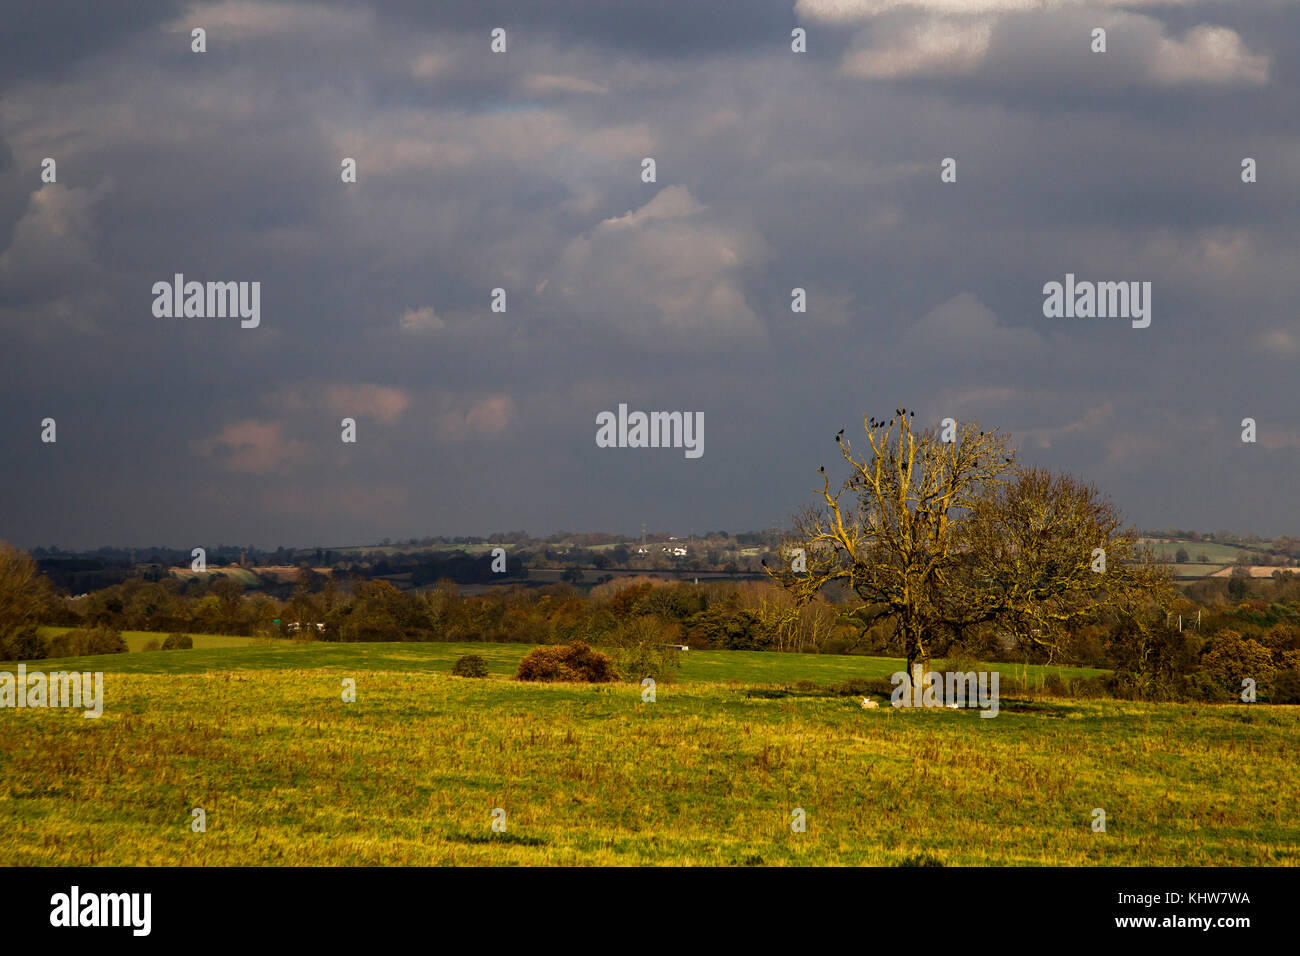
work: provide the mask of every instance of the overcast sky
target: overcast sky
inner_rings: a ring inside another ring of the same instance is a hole
[[[0,537],[21,545],[318,545],[501,530],[739,530],[771,526],[810,500],[819,465],[837,461],[834,433],[904,404],[926,422],[975,419],[1013,434],[1022,460],[1094,481],[1138,525],[1300,534],[1300,319],[1300,7],[1283,1],[757,0],[320,3],[100,3],[3,4],[0,90]],[[260,281],[260,326],[242,329],[238,318],[154,317],[152,286],[178,273],[193,281]],[[1069,273],[1081,280],[1151,282],[1151,321],[1043,317],[1043,285]],[[596,415],[618,407],[703,413],[705,450],[597,448]],[[808,312],[791,312],[791,288],[807,289]],[[341,418],[356,418],[357,443],[341,442]],[[1241,442],[1244,417],[1258,421],[1258,443]],[[1258,182],[1242,183],[1242,158],[1257,160]],[[207,53],[191,52],[193,27],[206,29]],[[343,158],[357,160],[357,183],[341,182]],[[957,182],[940,182],[943,158],[956,159]],[[1093,28],[1106,29],[1107,52],[1091,52]],[[42,419],[55,418],[57,442],[41,442]],[[494,27],[506,29],[506,53],[490,51]],[[806,29],[807,53],[790,50],[794,28]],[[495,287],[507,290],[507,312],[490,310]],[[43,158],[55,158],[57,182],[42,183]],[[657,182],[642,182],[643,158],[655,158]]]

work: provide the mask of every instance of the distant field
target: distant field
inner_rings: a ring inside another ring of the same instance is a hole
[[[66,658],[41,664],[49,669],[68,667],[118,673],[157,674],[203,673],[215,669],[339,669],[400,670],[449,673],[456,659],[468,653],[483,656],[492,674],[513,675],[521,658],[536,645],[467,642],[365,643],[289,642],[254,643],[256,639],[215,635],[195,635],[195,649],[143,655]],[[681,681],[779,685],[808,679],[826,685],[854,678],[886,678],[907,666],[902,659],[843,655],[792,654],[754,651],[691,651],[682,653]],[[982,665],[984,669],[1041,680],[1048,673],[1086,678],[1103,672],[1097,669],[1002,663]],[[134,651],[150,638],[161,639],[167,635],[147,632],[123,632]]]
[[[524,684],[504,678],[526,648],[519,645],[316,644],[113,655],[74,663],[105,670],[105,716],[93,721],[67,710],[0,709],[0,830],[0,865],[716,864],[720,865],[893,864],[923,854],[949,865],[1300,865],[1294,742],[1300,733],[1300,709],[1003,699],[1000,716],[990,720],[969,711],[862,709],[852,697],[749,698],[743,681],[884,674],[898,665],[892,660],[691,651],[684,682],[659,688],[656,702],[644,703],[637,685],[573,686]],[[484,654],[495,676],[481,680],[451,677],[448,663],[465,650]],[[207,811],[207,833],[190,832],[193,807]],[[356,680],[357,702],[341,701],[342,678]],[[807,833],[791,832],[791,810],[806,812]],[[1108,814],[1105,834],[1089,827],[1097,806]],[[490,830],[495,807],[506,811],[505,832]]]
[[[1209,564],[1216,565],[1232,564],[1243,554],[1254,554],[1252,550],[1235,546],[1205,542],[1192,543],[1183,541],[1167,542],[1154,539],[1142,539],[1150,544],[1154,552],[1168,562],[1173,563],[1180,548],[1186,549],[1190,562],[1197,562],[1201,555],[1207,556]]]
[[[258,587],[262,582],[258,575],[252,570],[236,566],[211,566],[204,572],[193,571],[188,568],[168,568],[170,574],[179,578],[195,578],[201,575],[206,578],[224,576],[243,584],[248,587]]]
[[[1245,570],[1251,578],[1271,578],[1274,573],[1281,570],[1290,570],[1294,572],[1300,573],[1300,569],[1290,568],[1292,569],[1281,568],[1274,566],[1256,565],[1246,566]],[[1217,571],[1211,576],[1218,577],[1229,577],[1233,573],[1234,567],[1227,567]]]
[[[191,634],[195,649],[199,649],[244,647],[254,643],[255,638],[250,637],[210,634]],[[168,632],[122,631],[122,635],[130,652],[141,652],[150,640],[156,640],[161,644],[168,636]],[[40,632],[46,636],[54,636],[72,630],[66,627],[42,627]]]
[[[1204,564],[1192,563],[1178,564],[1170,562],[1169,566],[1173,571],[1176,578],[1201,578],[1212,576],[1217,572],[1231,567],[1229,565],[1215,564]]]

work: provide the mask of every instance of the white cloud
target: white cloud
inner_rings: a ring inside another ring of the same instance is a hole
[[[444,319],[436,314],[435,310],[428,305],[419,309],[409,308],[399,317],[399,324],[402,331],[415,334],[437,332],[447,329],[447,325]]]
[[[331,386],[327,387],[323,392],[324,403],[334,414],[356,418],[363,417],[372,418],[384,424],[395,424],[411,404],[411,397],[403,390],[387,386],[366,384]]]
[[[608,92],[607,86],[577,77],[562,75],[533,73],[525,76],[522,82],[523,89],[529,94],[541,96],[559,94],[587,94],[602,95]]]
[[[26,211],[13,230],[11,244],[0,255],[0,284],[10,287],[19,283],[58,282],[73,276],[84,277],[88,270],[98,270],[92,247],[92,210],[98,198],[97,194],[85,188],[69,188],[56,183],[44,186],[30,195]]]
[[[293,460],[302,461],[309,448],[302,442],[286,439],[282,426],[278,423],[254,420],[243,420],[228,424],[211,436],[190,444],[196,454],[216,460],[220,466],[231,472],[258,475],[274,472]]]
[[[910,327],[903,338],[900,355],[915,364],[947,363],[956,360],[970,363],[1025,362],[1039,354],[1043,345],[1042,336],[1030,326],[1013,327],[1002,324],[995,313],[986,306],[972,292],[963,292],[937,306]]]
[[[93,207],[112,187],[107,179],[98,189],[69,188],[55,182],[32,192],[25,212],[14,227],[10,244],[0,255],[0,288],[26,304],[18,308],[0,308],[0,323],[23,328],[30,336],[41,337],[65,328],[88,333],[97,329],[95,316],[102,308],[106,297],[104,287],[110,277],[94,253]]]
[[[476,400],[467,401],[460,397],[443,395],[438,403],[443,406],[435,419],[438,438],[448,441],[462,441],[499,434],[505,431],[516,421],[518,414],[514,399],[507,393],[495,393]]]
[[[1181,40],[1163,37],[1159,40],[1150,63],[1150,75],[1156,82],[1168,85],[1192,84],[1263,85],[1269,81],[1270,61],[1269,56],[1252,54],[1245,46],[1240,36],[1232,29],[1203,24],[1188,31]]]
[[[434,78],[445,72],[450,65],[447,57],[434,54],[422,54],[416,58],[411,67],[411,74],[414,78],[425,80]]]
[[[291,36],[298,39],[328,35],[341,38],[352,36],[360,29],[368,28],[372,21],[372,14],[364,8],[347,8],[295,2],[257,2],[253,0],[222,0],[214,3],[191,3],[184,13],[169,25],[168,32],[189,34],[194,27],[206,29],[209,50],[217,49],[222,41],[275,36]]]
[[[662,344],[666,338],[700,346],[766,340],[765,327],[743,298],[740,270],[765,255],[765,247],[758,235],[714,221],[683,185],[666,186],[641,208],[604,221],[566,245],[549,286],[569,313],[583,320],[610,326],[646,344]]]
[[[268,405],[280,411],[315,414],[322,406],[334,415],[357,418],[368,418],[384,424],[395,424],[412,404],[411,395],[405,390],[383,385],[363,383],[351,385],[300,384],[279,389],[264,398]]]
[[[1109,401],[1087,409],[1076,419],[1055,427],[1039,428],[1020,428],[1015,436],[1027,443],[1032,443],[1040,448],[1051,448],[1055,442],[1062,440],[1067,436],[1073,436],[1072,440],[1078,440],[1080,436],[1095,436],[1108,442],[1115,437],[1111,425],[1115,416],[1116,406],[1114,402]]]
[[[368,170],[473,171],[487,163],[501,162],[516,166],[544,163],[561,175],[583,156],[596,156],[602,161],[639,159],[655,153],[656,141],[643,122],[597,127],[586,117],[551,109],[518,110],[485,114],[443,113],[411,108],[395,108],[377,111],[350,113],[330,122],[325,131],[339,156],[356,156],[363,182]]]
[[[1300,337],[1296,332],[1286,329],[1277,328],[1257,333],[1252,339],[1252,350],[1267,355],[1275,357],[1289,357],[1300,353]]]
[[[921,74],[931,75],[969,72],[980,65],[987,54],[992,34],[992,22],[985,20],[927,18],[904,26],[882,37],[859,35],[855,40],[853,49],[846,53],[841,65],[842,71],[848,75],[864,78],[892,78]]]
[[[1105,7],[1128,9],[1147,7],[1174,6],[1196,2],[1196,0],[797,0],[795,11],[798,16],[825,23],[852,23],[865,21],[895,10],[907,9],[942,15],[966,15],[1045,10],[1070,6]]]
[[[1016,18],[1021,42],[999,44],[995,55],[1004,60],[1034,63],[1040,38],[1049,45],[1077,32],[1084,23],[1102,26],[1137,50],[1138,58],[1122,63],[1107,76],[1129,82],[1165,86],[1196,85],[1263,85],[1269,81],[1271,57],[1250,51],[1238,33],[1226,27],[1202,23],[1179,37],[1168,35],[1164,24],[1152,17],[1123,11],[1131,8],[1167,6],[1170,2],[1114,0],[1086,4],[1060,0],[1051,4],[1005,0],[800,0],[797,9],[811,18],[838,25],[867,24],[856,35],[840,66],[844,74],[867,79],[886,79],[922,75],[946,75],[972,72],[987,60],[996,32],[1016,14],[1033,13],[1040,16]],[[1086,19],[1098,6],[1116,11]],[[1043,22],[1041,14],[1061,14]],[[882,16],[900,9],[902,15]]]

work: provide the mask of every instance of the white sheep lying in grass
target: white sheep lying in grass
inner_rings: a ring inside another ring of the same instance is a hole
[[[878,703],[864,696],[861,706],[865,709],[873,709],[878,708]]]

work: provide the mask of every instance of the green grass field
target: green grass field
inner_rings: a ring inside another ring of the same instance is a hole
[[[1170,563],[1169,566],[1176,579],[1198,579],[1208,577],[1230,566],[1226,564],[1204,564],[1194,563],[1178,564]]]
[[[41,662],[46,671],[72,666],[105,671],[105,716],[93,721],[72,710],[0,709],[0,865],[551,864],[889,865],[925,853],[949,865],[1259,865],[1300,863],[1295,747],[1300,708],[1137,704],[1112,701],[1003,700],[999,717],[981,720],[976,711],[862,709],[855,698],[816,696],[765,699],[745,696],[752,686],[888,675],[901,664],[884,658],[688,651],[681,683],[660,686],[652,704],[635,685],[579,686],[524,684],[508,679],[526,646],[490,644],[272,644]],[[451,663],[467,651],[485,656],[493,676],[478,681],[450,676]],[[207,810],[207,833],[189,829],[193,807]],[[1107,833],[1091,832],[1093,808],[1107,813]],[[357,702],[341,701],[343,678],[356,680]],[[807,833],[790,830],[795,807],[807,814]],[[506,810],[505,832],[490,829],[495,807]]]
[[[195,647],[190,651],[58,659],[42,663],[42,669],[88,669],[119,673],[196,673],[219,669],[351,669],[435,671],[449,674],[456,659],[469,653],[484,657],[492,674],[513,675],[520,659],[536,645],[461,642],[339,644],[319,642],[259,641],[253,638],[218,635],[193,635]],[[681,681],[780,685],[807,679],[827,684],[855,678],[885,678],[906,667],[903,659],[844,655],[786,654],[752,651],[691,651],[682,655]],[[1047,673],[1085,677],[1103,673],[1095,669],[1033,665],[989,664],[984,667],[1039,679]],[[122,632],[133,652],[150,640],[166,638],[164,633]]]
[[[195,649],[244,647],[253,644],[256,638],[215,634],[190,634]],[[121,631],[130,652],[142,652],[149,641],[156,640],[161,644],[167,637],[167,633],[143,631]],[[40,627],[41,633],[45,636],[54,636],[72,630],[72,627]]]
[[[1209,564],[1220,566],[1232,564],[1243,554],[1255,554],[1251,549],[1233,545],[1209,542],[1167,541],[1147,538],[1143,540],[1150,543],[1153,550],[1157,555],[1171,563],[1175,561],[1177,551],[1181,548],[1188,552],[1189,561],[1196,562],[1202,555],[1206,557]]]

